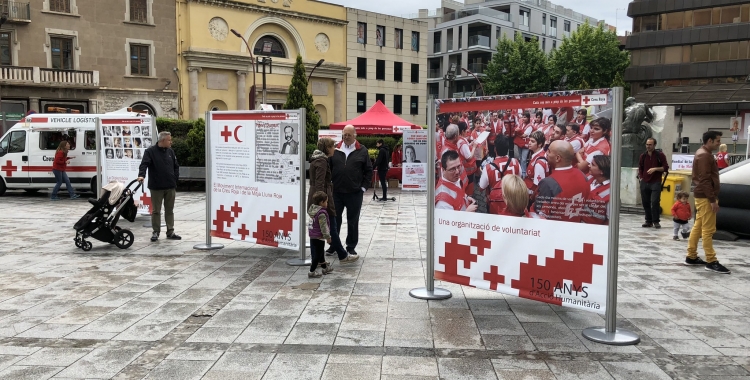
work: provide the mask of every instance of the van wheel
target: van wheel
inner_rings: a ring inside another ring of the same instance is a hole
[[[3,179],[1,177],[0,179],[0,196],[4,195],[6,191],[7,190],[6,185]]]

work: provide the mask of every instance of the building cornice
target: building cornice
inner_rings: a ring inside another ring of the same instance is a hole
[[[237,71],[248,71],[252,73],[250,57],[245,54],[224,53],[192,49],[187,51],[182,52],[182,56],[187,62],[187,66],[192,67],[217,69]],[[351,69],[346,66],[338,64],[326,62],[315,70],[313,78],[326,78],[337,79],[343,77]],[[294,62],[276,61],[273,62],[273,73],[292,75]],[[304,62],[308,73],[317,62]]]
[[[234,0],[186,0],[191,3],[205,4],[211,6],[233,9],[259,13],[266,15],[271,15],[308,21],[326,24],[342,26],[347,25],[349,21],[334,18],[309,14],[287,10],[279,9],[246,3]]]

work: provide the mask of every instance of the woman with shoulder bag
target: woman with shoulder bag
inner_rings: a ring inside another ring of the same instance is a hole
[[[66,169],[70,159],[76,158],[72,156],[68,156],[68,152],[70,148],[70,144],[66,141],[61,141],[56,151],[53,163],[52,170],[56,180],[56,182],[51,195],[51,200],[55,201],[59,200],[57,194],[64,180],[71,200],[81,197],[76,194],[66,173]]]

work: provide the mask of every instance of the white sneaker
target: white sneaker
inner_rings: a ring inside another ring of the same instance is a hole
[[[308,272],[308,277],[311,278],[318,278],[322,277],[321,271],[320,270],[316,270],[313,272]]]
[[[359,256],[357,255],[349,254],[346,258],[342,259],[339,260],[340,263],[349,263],[357,261],[359,258]]]

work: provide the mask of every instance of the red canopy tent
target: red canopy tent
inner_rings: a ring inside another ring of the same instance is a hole
[[[329,126],[330,130],[341,130],[347,125],[353,125],[356,129],[358,135],[387,134],[402,134],[402,130],[407,129],[422,129],[422,127],[411,123],[399,117],[390,111],[383,103],[378,100],[370,109],[361,115],[353,119],[344,122],[334,123]]]

